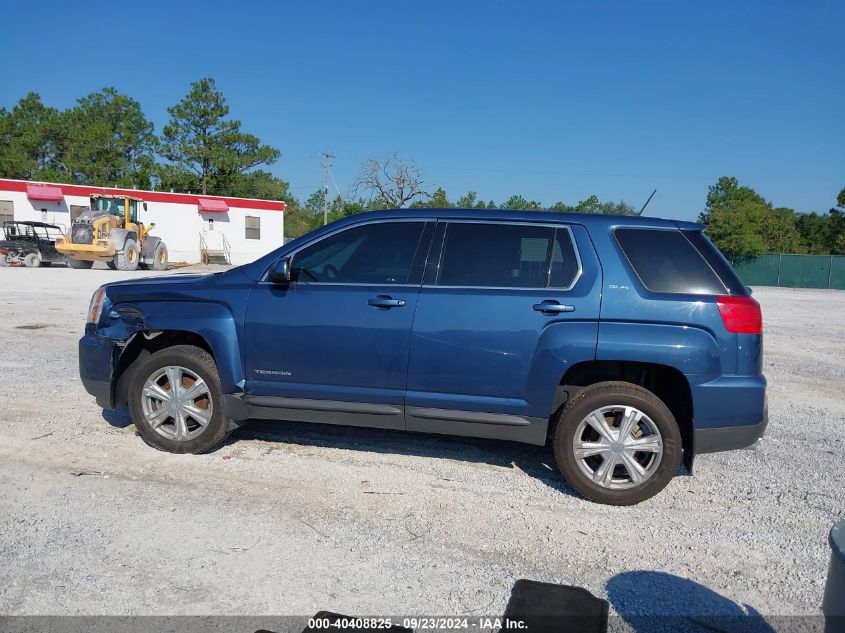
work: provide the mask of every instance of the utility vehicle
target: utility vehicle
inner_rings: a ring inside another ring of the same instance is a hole
[[[552,446],[558,466],[572,487],[591,500],[612,504],[634,504],[655,494],[671,481],[682,458],[691,472],[696,454],[754,446],[767,426],[766,382],[762,372],[762,317],[759,305],[698,224],[653,218],[536,212],[410,209],[359,214],[314,231],[247,265],[213,275],[181,275],[108,284],[94,293],[80,350],[80,374],[85,387],[105,409],[127,403],[138,430],[148,443],[167,452],[198,453],[217,447],[233,429],[251,419],[292,420],[490,438]]]
[[[22,265],[30,268],[50,266],[55,263],[65,263],[67,258],[56,251],[55,242],[63,236],[62,228],[56,225],[33,221],[6,221],[3,225],[0,237],[0,255],[7,265]]]

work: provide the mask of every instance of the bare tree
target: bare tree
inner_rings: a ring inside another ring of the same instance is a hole
[[[355,192],[363,190],[389,207],[396,208],[401,208],[415,199],[428,199],[432,195],[423,189],[422,175],[419,169],[415,164],[403,161],[395,151],[382,158],[371,158],[363,163],[354,187]]]

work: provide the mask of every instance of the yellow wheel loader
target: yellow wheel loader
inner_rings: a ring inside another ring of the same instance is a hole
[[[55,247],[58,252],[68,257],[68,263],[72,268],[87,269],[92,267],[95,261],[105,262],[110,268],[125,271],[136,270],[139,266],[143,269],[165,270],[168,262],[167,248],[159,237],[147,235],[155,225],[146,226],[138,221],[139,207],[147,207],[142,199],[129,196],[96,195],[90,198],[90,208],[74,220],[68,233],[62,238],[56,240]]]

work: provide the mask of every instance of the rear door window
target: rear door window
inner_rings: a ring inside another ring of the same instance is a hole
[[[726,293],[726,288],[712,268],[680,230],[621,228],[615,230],[616,240],[642,283],[650,291],[664,293],[708,295],[720,295]]]
[[[568,288],[573,285],[580,271],[580,266],[570,231],[563,228],[557,228],[551,257],[549,286],[555,288]]]
[[[569,288],[577,275],[579,268],[569,231],[565,228],[558,228],[547,226],[496,223],[492,224],[473,222],[451,222],[447,227],[437,282],[439,286],[503,288],[545,288],[551,283],[554,287]]]

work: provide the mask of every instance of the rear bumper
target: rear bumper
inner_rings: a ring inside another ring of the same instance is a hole
[[[113,409],[112,382],[113,370],[117,355],[120,349],[113,339],[88,333],[79,340],[79,369],[81,381],[87,392],[95,397],[98,404],[105,409]]]
[[[718,452],[752,447],[763,437],[768,423],[768,410],[766,392],[766,379],[761,375],[748,377],[744,376],[724,376],[692,387],[695,413],[694,440],[694,454]]]
[[[695,429],[694,445],[696,454],[709,453],[748,448],[754,448],[764,434],[768,423],[768,412],[764,409],[763,418],[756,424],[742,426]]]

